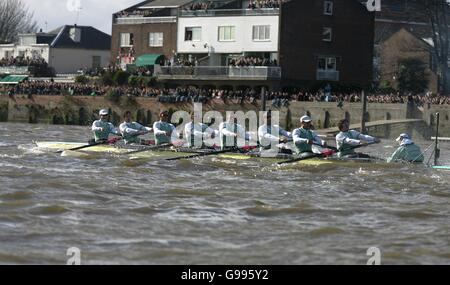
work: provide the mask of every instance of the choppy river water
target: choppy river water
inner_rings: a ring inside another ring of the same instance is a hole
[[[343,167],[282,168],[267,164],[206,158],[196,160],[161,163],[134,161],[125,158],[101,157],[83,159],[38,152],[33,148],[32,141],[86,141],[91,135],[87,127],[53,126],[3,123],[0,127],[0,264],[65,264],[68,258],[65,251],[72,246],[81,249],[81,264],[366,264],[368,247],[377,247],[381,250],[381,264],[450,264],[450,237],[449,233],[450,209],[450,172],[437,171],[421,166],[402,165],[390,166],[368,164]],[[394,151],[395,142],[383,140],[383,144],[365,149],[370,153],[384,158]],[[450,163],[450,143],[442,143],[442,161]],[[418,141],[423,149],[431,145],[430,141]]]

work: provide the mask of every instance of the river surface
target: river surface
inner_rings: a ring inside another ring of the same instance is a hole
[[[207,158],[190,161],[164,162],[136,161],[125,158],[110,157],[74,158],[36,151],[31,141],[88,141],[90,134],[88,127],[56,126],[1,123],[0,128],[0,264],[67,264],[67,248],[76,247],[81,251],[81,264],[350,264],[365,264],[369,258],[366,251],[371,247],[376,247],[381,251],[381,264],[450,264],[450,172],[432,170],[423,166],[370,164],[360,164],[343,167],[280,168],[270,164]],[[367,152],[380,157],[385,157],[394,151],[394,142],[385,139],[383,144],[366,148]],[[450,164],[450,143],[442,143],[442,161]],[[430,146],[430,141],[418,141],[423,150]]]

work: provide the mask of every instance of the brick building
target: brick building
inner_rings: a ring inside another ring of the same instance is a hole
[[[122,66],[135,61],[137,57],[147,54],[164,55],[171,66],[162,66],[155,69],[157,76],[163,81],[182,84],[225,86],[265,86],[276,88],[301,85],[305,82],[318,81],[336,82],[348,84],[368,85],[372,82],[374,34],[374,14],[367,11],[366,7],[357,0],[295,0],[273,1],[225,0],[206,1],[185,0],[155,0],[143,2],[128,8],[113,15],[112,41],[112,55]]]

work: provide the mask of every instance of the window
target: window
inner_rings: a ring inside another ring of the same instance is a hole
[[[324,15],[333,15],[333,2],[331,1],[324,1]]]
[[[133,41],[133,34],[131,33],[121,33],[120,36],[120,46],[123,47],[128,47],[133,46],[134,42]]]
[[[270,26],[268,25],[264,25],[260,26],[253,26],[253,40],[256,41],[266,41],[270,40]]]
[[[201,27],[187,27],[185,30],[185,41],[201,41]]]
[[[99,56],[93,56],[92,59],[92,68],[100,68],[101,66],[101,57]]]
[[[336,58],[334,57],[325,57],[323,56],[318,58],[318,69],[321,70],[336,70]]]
[[[330,42],[332,41],[332,28],[328,27],[324,27],[323,30],[323,39],[321,40],[325,41]]]
[[[14,51],[5,51],[4,55],[5,53],[5,58],[8,58],[6,59],[13,57],[14,57]]]
[[[149,36],[149,46],[152,47],[163,47],[163,33],[150,33]]]
[[[219,28],[219,36],[218,40],[221,41],[234,41],[235,39],[235,27],[233,26],[222,26],[220,27]]]

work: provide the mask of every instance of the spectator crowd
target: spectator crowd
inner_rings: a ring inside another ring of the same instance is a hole
[[[276,60],[271,60],[266,58],[252,57],[237,57],[239,58],[234,58],[230,59],[229,64],[230,66],[241,67],[262,66],[277,66],[278,64]]]
[[[21,67],[22,66],[47,66],[47,62],[42,58],[33,58],[21,56],[22,57],[12,57],[6,58],[4,57],[0,59],[0,67],[4,67],[17,66]]]
[[[248,9],[252,9],[269,8],[280,8],[280,0],[251,0],[248,5]]]
[[[121,96],[151,97],[156,98],[163,103],[184,103],[197,102],[206,103],[213,99],[220,100],[227,104],[246,103],[254,103],[261,98],[261,93],[252,88],[248,88],[243,90],[229,90],[209,88],[184,87],[174,88],[134,87],[126,86],[118,87],[114,87],[97,84],[67,83],[58,83],[51,81],[25,81],[21,83],[13,86],[5,85],[0,85],[0,94],[12,97],[19,94],[31,96],[36,95],[56,95],[91,96],[104,96],[112,91]],[[278,92],[274,91],[266,93],[266,99],[271,102],[273,107],[288,107],[291,101],[310,102],[334,102],[341,106],[344,103],[356,103],[361,102],[361,93],[356,92],[350,93],[329,93],[322,90],[318,92]],[[368,103],[395,103],[402,104],[409,103],[417,106],[436,105],[450,105],[450,97],[439,95],[428,93],[420,95],[393,93],[385,94],[372,94],[367,96]]]

